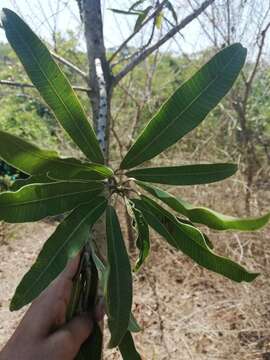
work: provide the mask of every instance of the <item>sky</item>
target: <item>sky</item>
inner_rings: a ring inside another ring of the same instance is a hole
[[[70,29],[76,31],[82,47],[84,47],[83,34],[83,30],[80,21],[76,0],[62,0],[60,6],[57,8],[57,1],[53,0],[0,0],[1,8],[6,7],[12,9],[25,19],[28,23],[43,39],[50,40],[51,29],[57,24],[57,30],[63,33]],[[126,9],[135,1],[121,0],[107,0],[102,2],[103,12],[104,35],[106,47],[115,47],[122,43],[125,38],[131,33],[135,22],[134,16],[126,16],[113,13],[109,8],[115,8]],[[185,52],[192,52],[194,49],[194,44],[199,36],[200,28],[197,22],[189,26],[188,41],[184,40],[179,34],[176,38],[177,42],[181,41],[181,43]],[[166,50],[171,49],[172,51],[179,52],[179,47],[173,39],[170,43],[162,48]],[[0,29],[0,41],[6,41],[4,31]],[[143,39],[136,37],[134,45],[138,45]],[[184,30],[183,35],[186,35]]]
[[[22,17],[23,17],[36,33],[44,39],[50,42],[52,41],[52,29],[56,25],[56,30],[64,34],[69,30],[73,30],[78,38],[81,49],[85,49],[85,44],[83,30],[78,11],[76,0],[0,0],[0,8],[7,7],[15,11]],[[136,18],[132,16],[127,16],[114,13],[108,9],[115,8],[127,10],[135,0],[101,0],[102,5],[105,45],[107,48],[119,46],[128,35],[132,32]],[[243,44],[248,47],[250,59],[254,54],[254,45],[256,34],[256,27],[268,7],[268,14],[264,21],[266,23],[270,21],[270,0],[245,0],[245,11],[240,14],[237,13],[237,6],[241,6],[243,2],[239,0],[232,0],[231,3],[235,8],[236,26],[239,33],[243,30],[244,37],[240,39]],[[182,53],[183,51],[188,54],[199,51],[209,46],[209,42],[198,21],[199,20],[195,20],[171,40],[164,45],[161,50],[168,50],[172,51],[177,55]],[[187,0],[171,0],[177,10],[178,18],[180,20],[190,13],[192,9],[186,8]],[[132,45],[138,47],[143,43],[143,37],[149,37],[149,32],[144,30],[142,34],[134,38]],[[168,29],[167,23],[163,22],[161,33],[165,33]],[[0,29],[0,41],[6,41],[4,31]],[[267,56],[269,58],[270,48],[270,41],[267,41]],[[202,4],[203,0],[192,0],[194,4]],[[226,0],[216,0],[214,4],[222,4]],[[159,32],[156,36],[160,36]]]

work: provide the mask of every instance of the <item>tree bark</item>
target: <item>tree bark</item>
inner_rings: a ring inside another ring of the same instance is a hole
[[[106,52],[104,42],[102,17],[100,0],[81,0],[79,6],[81,18],[83,22],[87,49],[87,53],[89,68],[88,84],[91,89],[89,95],[91,106],[93,124],[102,149],[104,154],[105,162],[107,165],[109,161],[109,146],[110,124],[110,108],[111,92],[112,76],[109,65],[106,59]],[[99,255],[104,259],[106,258],[106,245],[105,222],[105,216],[103,216],[94,227],[92,233],[93,239],[98,248]],[[103,94],[100,86],[104,86]],[[97,74],[97,69],[101,73]]]
[[[107,93],[107,103],[109,103],[111,90],[112,78],[110,67],[106,58],[106,52],[104,43],[102,18],[101,9],[101,5],[99,0],[82,0],[81,4],[82,14],[82,18],[84,25],[85,36],[87,48],[87,52],[89,67],[89,86],[92,91],[90,95],[90,99],[92,107],[92,112],[95,129],[99,128],[98,127],[99,112],[100,100],[99,85],[97,76],[95,63],[96,59],[100,59],[102,67]],[[110,108],[108,105],[107,114],[107,128],[109,124],[109,118]]]

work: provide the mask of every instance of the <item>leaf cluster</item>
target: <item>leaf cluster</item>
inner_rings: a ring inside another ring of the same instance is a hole
[[[52,58],[46,47],[27,25],[12,11],[3,9],[2,21],[8,40],[21,61],[29,77],[66,132],[86,157],[86,161],[62,157],[53,151],[44,150],[16,136],[0,130],[0,158],[17,169],[29,175],[28,179],[16,181],[11,190],[0,194],[0,219],[11,223],[36,221],[52,215],[65,214],[65,218],[44,245],[35,262],[19,284],[10,305],[11,310],[17,310],[35,299],[59,274],[65,267],[68,261],[84,249],[80,269],[74,281],[73,297],[67,317],[71,317],[76,312],[94,305],[97,283],[98,279],[105,295],[109,327],[111,334],[109,347],[118,347],[124,359],[142,359],[135,347],[131,333],[141,330],[132,314],[132,269],[116,212],[110,199],[116,194],[123,198],[137,234],[138,259],[133,270],[138,271],[149,255],[150,247],[149,226],[161,235],[168,244],[192,258],[197,264],[237,282],[254,280],[258,274],[249,271],[233,261],[215,253],[211,241],[197,225],[201,224],[218,231],[232,229],[246,231],[259,229],[269,221],[270,213],[255,219],[242,219],[224,215],[210,209],[194,205],[172,195],[152,184],[172,184],[178,186],[186,186],[216,182],[233,175],[237,169],[236,164],[199,164],[159,167],[138,167],[167,149],[199,125],[231,88],[245,62],[246,50],[239,44],[234,44],[218,53],[187,81],[174,92],[150,120],[115,171],[104,164],[104,158],[94,131],[79,101],[66,77]],[[106,217],[107,259],[101,259],[92,240],[91,230],[104,213]],[[102,343],[102,334],[97,323],[94,332],[96,348],[91,347],[88,339],[81,349],[78,359],[84,359],[91,353],[94,360],[100,358]],[[85,272],[83,265],[85,261],[89,266]]]

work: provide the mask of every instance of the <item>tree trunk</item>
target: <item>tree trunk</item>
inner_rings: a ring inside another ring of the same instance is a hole
[[[109,65],[106,59],[106,52],[104,44],[102,16],[100,0],[82,0],[79,5],[82,20],[84,25],[85,36],[87,48],[87,53],[89,68],[89,78],[88,80],[90,89],[89,96],[91,104],[93,124],[105,158],[105,164],[108,164],[109,160],[109,146],[110,124],[110,108],[112,81],[112,76]],[[97,246],[101,257],[106,259],[105,217],[103,216],[93,229],[93,239]]]

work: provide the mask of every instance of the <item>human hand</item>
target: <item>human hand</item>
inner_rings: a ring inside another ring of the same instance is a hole
[[[65,269],[58,277],[32,304],[13,335],[8,342],[0,354],[0,360],[71,360],[75,358],[83,342],[88,338],[92,331],[93,327],[94,317],[96,321],[100,321],[104,315],[102,304],[98,305],[94,315],[84,314],[76,316],[66,323],[66,313],[72,290],[72,280],[76,273],[79,262],[79,256],[70,261]]]

